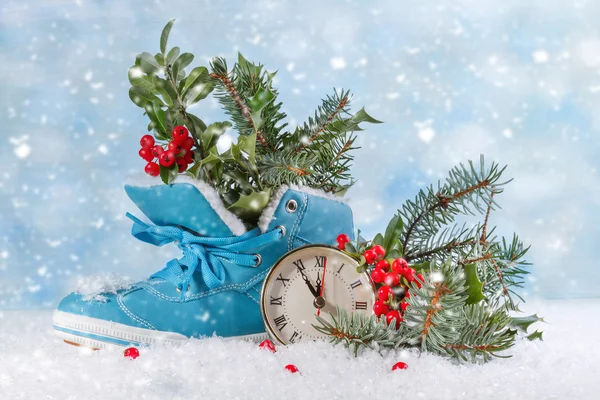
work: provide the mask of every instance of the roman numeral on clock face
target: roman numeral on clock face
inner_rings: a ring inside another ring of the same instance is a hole
[[[290,279],[284,278],[283,277],[281,273],[280,273],[276,280],[279,281],[281,281],[284,287],[286,287],[287,283],[288,281],[289,283]]]
[[[338,270],[337,272],[339,273],[337,274],[341,273],[342,270],[345,265],[346,264],[342,264]]]
[[[315,256],[316,258],[316,267],[321,268],[323,268],[324,267],[325,259],[327,257],[323,256]]]
[[[297,333],[299,332],[294,331],[294,332],[290,338],[289,341],[291,343],[295,343],[301,340],[302,337]]]
[[[367,310],[367,302],[357,301],[355,303],[355,310]]]
[[[305,268],[301,259],[298,260],[293,262],[293,263],[296,267],[299,272],[301,272],[305,270]]]
[[[274,319],[277,329],[279,329],[279,331],[283,331],[281,330],[288,324],[284,315],[281,315],[281,316]]]
[[[270,304],[273,305],[277,305],[281,306],[282,304],[282,296],[280,297],[274,298],[276,297],[271,296],[270,300]]]
[[[358,280],[354,282],[350,285],[352,289],[354,289],[362,285],[362,282],[359,280]]]

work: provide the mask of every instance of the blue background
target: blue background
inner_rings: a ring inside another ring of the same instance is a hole
[[[278,85],[291,126],[301,123],[334,87],[353,89],[355,110],[364,105],[373,116],[386,122],[362,132],[353,172],[360,182],[349,192],[358,225],[368,237],[381,230],[406,198],[413,197],[419,188],[442,177],[455,163],[485,155],[488,160],[510,165],[507,174],[516,179],[498,199],[504,208],[491,217],[501,233],[517,232],[533,246],[528,259],[534,263],[526,292],[543,297],[587,297],[600,295],[595,253],[600,237],[598,157],[600,112],[600,1],[518,0],[492,1],[287,1],[99,1],[83,0],[1,1],[0,11],[0,308],[52,307],[84,275],[117,272],[138,280],[161,268],[172,252],[137,243],[129,234],[130,224],[123,214],[134,209],[121,188],[126,175],[142,171],[144,163],[137,155],[140,140],[148,121],[128,98],[127,70],[139,51],[157,52],[160,30],[169,19],[177,18],[169,43],[197,55],[193,65],[206,65],[212,56],[221,55],[233,60],[238,51],[278,72]],[[224,119],[216,101],[206,100],[194,111],[208,122]]]

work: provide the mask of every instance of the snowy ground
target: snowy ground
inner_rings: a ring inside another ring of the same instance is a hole
[[[597,381],[600,376],[600,350],[596,343],[600,330],[600,300],[561,300],[527,305],[527,309],[539,312],[549,323],[542,326],[545,331],[544,342],[519,342],[511,359],[500,359],[483,366],[456,366],[438,357],[400,352],[385,355],[369,352],[355,358],[345,349],[324,343],[307,343],[288,348],[280,348],[275,355],[258,349],[256,344],[215,339],[192,341],[180,348],[143,350],[141,357],[133,361],[124,359],[120,353],[107,351],[90,353],[62,343],[51,334],[51,311],[0,311],[0,399],[231,399],[396,399],[597,399]],[[405,361],[410,366],[408,370],[390,371],[390,367],[397,361]],[[301,374],[290,374],[282,368],[291,362],[300,369]]]

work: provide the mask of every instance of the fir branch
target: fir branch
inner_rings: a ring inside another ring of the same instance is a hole
[[[399,331],[395,329],[395,324],[387,325],[384,319],[378,321],[375,316],[355,313],[347,313],[347,311],[337,306],[335,315],[330,315],[331,322],[329,322],[322,317],[316,316],[318,325],[312,325],[316,330],[329,336],[331,343],[336,344],[340,343],[347,347],[352,347],[355,355],[356,356],[361,348],[369,348],[374,349],[380,347],[397,347],[406,342],[402,333],[402,326]]]
[[[319,106],[315,112],[314,120],[309,117],[309,122],[305,124],[296,135],[300,142],[294,152],[299,153],[315,141],[342,112],[346,112],[350,102],[349,91],[338,93],[336,89],[333,96],[328,96],[323,101],[321,106]]]
[[[312,168],[316,161],[315,157],[309,154],[304,154],[297,156],[288,153],[278,152],[280,153],[267,154],[263,155],[258,165],[259,172],[265,186],[279,186],[285,184],[310,185],[311,187],[314,182],[313,176],[314,172]]]
[[[504,169],[500,169],[497,164],[493,163],[488,171],[485,171],[483,156],[480,161],[481,167],[479,172],[470,161],[468,168],[461,164],[450,171],[449,176],[443,185],[438,184],[437,192],[431,186],[426,192],[421,190],[414,201],[407,201],[399,212],[405,222],[405,228],[401,235],[402,244],[406,255],[410,257],[420,245],[426,243],[428,239],[437,234],[441,227],[453,221],[456,215],[460,213],[474,214],[473,209],[481,213],[485,212],[480,203],[482,199],[487,204],[493,202],[492,193],[499,193],[503,190],[500,188],[508,182],[499,182]]]

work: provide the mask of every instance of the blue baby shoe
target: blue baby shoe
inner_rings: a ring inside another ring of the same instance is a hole
[[[180,176],[174,184],[166,185],[156,179],[151,178],[124,186],[127,194],[152,223],[146,223],[128,214],[133,221],[132,234],[138,239],[156,246],[174,244],[182,251],[183,257],[167,262],[165,267],[148,278],[130,287],[92,297],[74,292],[63,299],[54,313],[53,324],[55,334],[68,343],[95,348],[111,346],[140,346],[158,343],[180,343],[183,339],[213,336],[244,338],[260,340],[266,336],[259,305],[259,297],[263,281],[270,268],[279,258],[292,249],[309,244],[333,244],[339,233],[353,234],[352,209],[338,198],[311,189],[292,187],[283,187],[275,193],[259,220],[259,226],[248,231],[241,220],[225,208],[215,190],[206,183]]]

